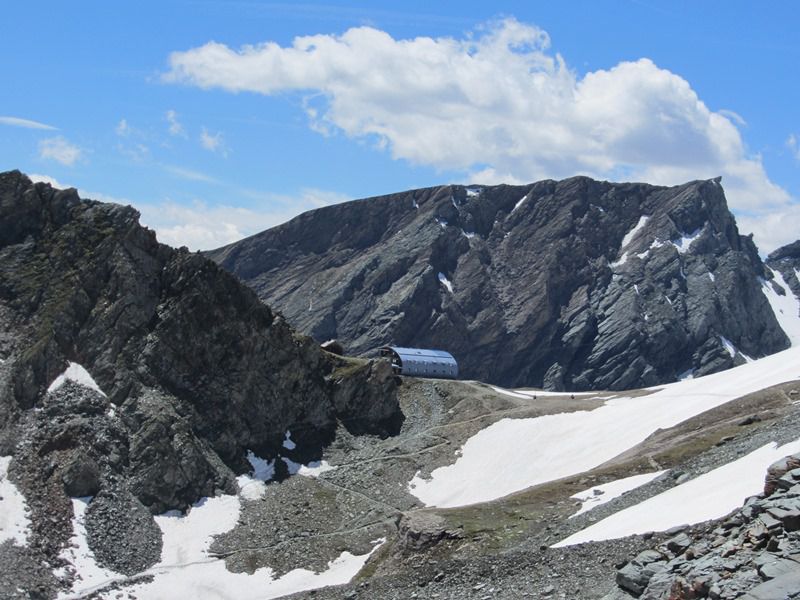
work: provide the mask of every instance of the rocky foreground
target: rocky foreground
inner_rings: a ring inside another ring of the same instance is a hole
[[[606,596],[603,600],[622,600],[631,596],[647,600],[673,600],[699,598],[715,600],[787,600],[800,597],[800,454],[786,457],[771,466],[767,474],[764,495],[748,498],[742,508],[708,528],[694,528],[669,539],[655,548],[641,552],[618,571],[616,579],[620,590]]]

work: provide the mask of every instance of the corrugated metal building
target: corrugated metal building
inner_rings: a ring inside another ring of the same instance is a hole
[[[390,358],[394,369],[396,373],[404,375],[454,379],[458,379],[458,366],[456,360],[450,353],[440,350],[394,347],[387,346],[380,349],[380,355]]]

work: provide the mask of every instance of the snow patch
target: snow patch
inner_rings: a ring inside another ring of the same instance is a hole
[[[261,600],[279,597],[326,586],[344,584],[351,580],[364,565],[369,557],[384,543],[384,539],[374,540],[375,545],[369,553],[358,556],[345,551],[329,563],[327,570],[317,573],[304,569],[296,569],[275,580],[270,568],[257,569],[253,574],[229,572],[223,560],[208,554],[214,536],[230,531],[238,522],[241,506],[238,496],[225,495],[198,501],[185,515],[176,510],[154,517],[162,532],[163,546],[159,563],[135,577],[152,576],[152,580],[122,588],[122,593],[143,600],[185,597],[192,598],[234,598],[246,600]],[[125,584],[130,578],[98,567],[86,543],[86,533],[82,523],[86,505],[84,500],[73,501],[76,517],[75,542],[67,558],[82,577],[72,591],[60,598],[74,598],[83,597],[111,583]]]
[[[510,214],[512,214],[518,209],[519,209],[524,202],[529,196],[529,193],[525,195],[519,200],[518,200],[512,209]]]
[[[532,399],[537,396],[556,397],[573,397],[577,394],[574,392],[557,392],[545,390],[533,389],[527,389],[523,388],[512,390],[490,385],[489,387],[495,391],[502,394],[521,399]],[[599,396],[596,396],[589,398],[590,400],[601,399],[608,399],[614,396],[603,397]],[[585,396],[589,393],[583,392],[585,393],[577,393],[578,396]]]
[[[666,470],[662,470],[654,472],[636,475],[613,481],[597,486],[592,487],[571,496],[572,497],[582,502],[581,508],[569,518],[571,518],[586,512],[598,506],[605,504],[629,491],[639,487],[655,479],[666,472]]]
[[[478,186],[474,186],[470,187],[466,187],[466,193],[467,197],[474,197],[479,196],[482,190],[482,188]]]
[[[702,227],[689,234],[682,233],[682,236],[679,240],[671,242],[676,248],[679,253],[683,254],[689,251],[692,243],[702,234],[703,229]]]
[[[451,293],[453,293],[453,288],[452,284],[442,272],[438,272],[438,279],[441,284]]]
[[[776,283],[783,287],[787,294],[782,296],[777,293],[769,282],[761,278],[759,278],[763,292],[767,299],[780,326],[790,340],[792,346],[796,346],[800,344],[800,303],[789,287],[780,273],[769,269],[774,277]]]
[[[266,482],[270,481],[274,476],[275,470],[275,460],[268,461],[255,455],[252,451],[248,450],[246,458],[253,468],[251,474],[244,474],[237,477],[237,482],[240,494],[243,498],[250,500],[256,500],[262,498],[266,491]]]
[[[609,263],[609,267],[613,268],[612,269],[623,265],[627,262],[628,254],[627,252],[624,252],[620,259],[612,263]]]
[[[729,354],[731,358],[734,358],[737,353],[737,350],[733,343],[724,336],[720,335],[719,337],[720,341],[725,348]]]
[[[637,284],[634,284],[634,288],[637,295],[638,296],[640,296],[640,293],[639,288]]]
[[[68,380],[72,381],[94,390],[105,396],[103,392],[85,368],[78,363],[68,362],[68,366],[66,370],[55,379],[50,385],[46,391],[52,392],[58,389]]]
[[[689,369],[679,374],[678,375],[678,381],[682,381],[695,379],[694,378],[694,369]]]
[[[800,452],[800,439],[778,447],[776,443],[768,444],[735,461],[722,466],[683,484],[672,488],[645,501],[616,513],[554,545],[560,547],[592,541],[614,539],[652,531],[665,531],[677,525],[697,523],[721,517],[740,506],[747,497],[760,493],[763,489],[764,477],[767,467],[773,462],[787,455]]]
[[[476,234],[473,232],[466,232],[466,231],[462,229],[461,231],[462,235],[469,239],[474,238]]]
[[[30,523],[28,515],[28,508],[24,497],[17,488],[8,478],[8,470],[12,456],[0,457],[0,544],[10,539],[18,545],[23,546],[27,545]]]
[[[58,599],[78,597],[91,590],[101,587],[110,581],[124,579],[124,576],[115,572],[101,567],[97,564],[93,553],[89,548],[85,524],[85,514],[91,497],[71,498],[73,511],[71,542],[60,552],[59,557],[71,565],[64,570],[61,569],[54,571],[57,577],[65,575],[67,571],[73,571],[78,574],[71,591],[59,594]]]
[[[285,438],[282,445],[285,449],[292,450],[296,449],[296,444],[292,441],[291,437],[291,433],[288,429],[285,434]]]
[[[714,282],[715,282],[715,275],[713,273],[709,272],[708,271],[708,276],[711,281]]]
[[[489,386],[496,392],[516,398],[521,399],[531,399],[533,395],[525,394],[521,393],[494,386]]]
[[[444,219],[442,219],[437,217],[433,220],[435,220],[437,224],[439,224],[442,229],[446,228],[448,226],[448,222]]]
[[[492,500],[532,486],[590,470],[640,443],[658,429],[670,428],[698,414],[758,390],[798,378],[797,364],[800,359],[800,347],[795,347],[723,372],[663,386],[647,396],[614,398],[597,409],[522,419],[502,419],[468,439],[462,448],[462,455],[454,464],[434,470],[429,481],[416,477],[410,482],[413,495],[428,506],[454,507]]]
[[[624,236],[621,244],[620,249],[623,250],[631,243],[637,234],[646,224],[650,217],[649,215],[642,215],[636,225]]]
[[[326,461],[313,461],[305,465],[292,461],[282,456],[282,459],[286,465],[288,470],[291,475],[297,475],[317,478],[321,474],[325,472],[337,469]]]

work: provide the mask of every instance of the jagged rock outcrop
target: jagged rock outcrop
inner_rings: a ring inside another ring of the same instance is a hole
[[[350,418],[354,406],[370,405],[358,424],[358,431],[387,435],[402,420],[390,370],[369,364],[370,382],[351,396],[346,381],[329,379],[335,363],[314,341],[297,333],[245,286],[205,257],[159,244],[153,232],[141,226],[134,208],[79,199],[75,190],[56,190],[45,184],[34,184],[18,171],[0,175],[0,450],[16,455],[11,470],[40,476],[44,486],[56,482],[72,495],[96,494],[120,486],[153,512],[185,507],[205,495],[235,491],[235,474],[251,470],[245,458],[247,449],[268,459],[281,452],[287,429],[306,455],[319,457],[322,447],[331,441],[341,417]],[[70,361],[84,366],[103,392],[68,382],[48,393],[48,387]]]
[[[785,282],[796,297],[800,298],[800,270],[800,240],[777,249],[769,254],[765,262],[767,266],[781,274]]]
[[[444,186],[361,200],[308,212],[287,223],[207,254],[242,279],[300,330],[321,341],[336,337],[353,353],[366,355],[385,344],[444,348],[457,356],[463,376],[511,386],[528,385],[559,389],[621,389],[672,381],[684,374],[702,375],[783,349],[789,344],[761,290],[759,278],[769,279],[751,238],[740,236],[718,179],[672,187],[611,183],[576,177],[562,181],[545,181],[523,186]]]
[[[702,598],[721,600],[740,598],[747,600],[784,600],[800,597],[800,467],[800,455],[793,455],[776,462],[768,471],[764,494],[749,498],[742,507],[721,520],[706,527],[695,527],[691,534],[681,533],[659,547],[642,552],[618,570],[616,580],[619,588],[607,596],[605,600],[619,600],[635,597],[645,600],[672,600]]]

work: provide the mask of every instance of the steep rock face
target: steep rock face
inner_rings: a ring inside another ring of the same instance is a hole
[[[158,244],[152,231],[140,226],[135,209],[79,199],[75,190],[53,190],[49,185],[33,183],[18,171],[0,174],[0,442],[4,452],[14,452],[18,462],[48,478],[61,478],[66,488],[96,491],[119,480],[152,512],[185,507],[203,495],[235,490],[234,474],[249,470],[246,450],[268,458],[279,454],[287,429],[308,455],[317,455],[334,434],[342,407],[350,401],[328,377],[334,365],[311,339],[297,334],[250,290],[205,257]],[[360,391],[371,401],[371,413],[360,422],[360,432],[389,433],[385,423],[402,420],[390,373],[379,384]],[[89,370],[104,394],[94,393],[81,386],[45,391],[70,360]]]
[[[463,376],[511,386],[528,385],[559,389],[620,389],[672,381],[684,374],[702,375],[783,349],[789,344],[761,290],[758,278],[769,278],[750,238],[740,236],[718,179],[667,188],[640,184],[614,184],[578,177],[560,181],[545,181],[523,186],[445,186],[362,200],[315,210],[277,227],[207,254],[242,279],[298,329],[321,340],[337,337],[350,353],[367,354],[383,344],[444,348],[457,356]]]
[[[767,266],[781,274],[785,282],[797,298],[800,298],[800,240],[791,243],[778,249],[769,254],[765,262]]]

